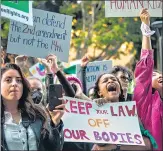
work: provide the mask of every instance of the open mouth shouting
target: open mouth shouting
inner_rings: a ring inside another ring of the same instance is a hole
[[[158,81],[158,83],[163,83],[163,78],[159,78]]]
[[[117,88],[116,84],[112,83],[111,83],[107,85],[107,89],[109,93],[115,93],[113,94],[117,93]]]

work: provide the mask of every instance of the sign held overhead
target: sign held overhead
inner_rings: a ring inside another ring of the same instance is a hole
[[[142,8],[147,8],[149,10],[151,17],[162,17],[163,0],[162,2],[162,0],[109,0],[105,1],[105,17],[134,17],[139,16],[139,13]]]

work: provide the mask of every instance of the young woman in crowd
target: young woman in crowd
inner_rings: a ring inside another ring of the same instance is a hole
[[[106,73],[108,74],[102,74],[98,79],[95,85],[94,91],[96,99],[94,100],[96,103],[101,105],[105,103],[120,102],[126,101],[125,100],[123,94],[122,86],[121,86],[120,82],[117,77],[112,74]],[[152,136],[146,131],[146,135],[144,136],[143,137],[145,144],[145,146],[139,146],[121,145],[109,144],[105,144],[99,145],[101,144],[94,145],[93,150],[112,150],[116,149],[123,150],[151,150],[152,148],[152,144],[155,148],[157,146]],[[142,135],[144,135],[143,133],[142,131]],[[145,131],[144,128],[143,131]]]
[[[153,71],[154,66],[153,53],[150,36],[152,35],[152,32],[149,27],[150,25],[150,16],[147,10],[148,9],[143,9],[140,14],[140,18],[142,22],[141,30],[143,35],[142,40],[142,47],[140,61],[137,63],[135,71],[136,85],[135,87],[133,100],[135,100],[137,104],[137,106],[138,114],[146,130],[147,129],[152,134],[156,141],[158,145],[158,149],[156,149],[160,151],[163,150],[163,98],[163,76],[159,72]]]
[[[24,150],[31,151],[29,150],[50,151],[57,151],[62,149],[63,143],[63,129],[62,131],[63,125],[61,118],[64,113],[64,109],[65,105],[64,104],[57,106],[55,111],[50,112],[47,107],[47,111],[51,118],[51,122],[47,122],[46,113],[40,108],[36,105],[32,103],[30,89],[28,83],[24,77],[19,67],[15,64],[6,64],[6,66],[1,69],[1,136],[1,149],[5,151],[20,150]],[[57,110],[57,108],[63,108],[63,110]]]
[[[28,77],[27,79],[30,85],[31,92],[32,94],[31,93],[32,97],[32,101],[33,100],[35,104],[40,104],[46,106],[47,104],[45,98],[46,98],[45,95],[46,97],[45,91],[45,87],[40,79],[30,76],[32,77]]]

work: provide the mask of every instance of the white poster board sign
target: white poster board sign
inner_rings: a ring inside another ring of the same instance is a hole
[[[134,17],[139,16],[139,13],[142,8],[147,8],[149,10],[151,18],[152,17],[162,17],[162,15],[163,1],[161,0],[106,0],[105,3],[105,17]]]
[[[44,58],[48,56],[50,54],[54,54],[62,61],[67,62],[68,60],[70,45],[71,32],[72,22],[72,17],[66,15],[55,13],[45,11],[36,9],[33,9],[33,19],[34,23],[33,27],[25,24],[20,23],[15,21],[11,21],[10,26],[7,51],[9,53],[30,56],[38,58]]]
[[[141,134],[137,115],[136,104],[134,101],[129,102],[113,103],[108,103],[102,106],[103,107],[99,107],[93,102],[89,102],[82,100],[81,100],[74,98],[64,97],[64,99],[67,103],[66,104],[65,113],[63,117],[64,127],[64,141],[71,142],[88,142],[97,143],[114,144],[135,145],[139,145],[144,146],[144,142]]]
[[[86,80],[85,78],[86,84],[87,94],[89,93],[89,89],[90,91],[93,86],[94,88],[95,83],[100,75],[104,73],[105,73],[109,72],[112,68],[112,61],[110,60],[105,60],[103,61],[96,61],[88,63],[86,70]],[[82,80],[81,66],[80,65],[76,65],[76,74],[79,79]]]
[[[30,25],[33,25],[33,21],[32,17],[33,19],[32,10],[32,1],[28,0],[23,0],[25,1],[19,0],[13,0],[9,1],[5,0],[1,0],[1,16],[7,18],[23,23]]]

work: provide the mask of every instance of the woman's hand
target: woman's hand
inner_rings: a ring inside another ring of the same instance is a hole
[[[142,22],[149,26],[150,24],[150,16],[148,10],[145,8],[143,8],[140,13],[140,18]]]
[[[88,56],[83,56],[81,60],[81,67],[85,67],[89,62],[89,60]]]
[[[103,104],[107,103],[107,100],[104,98],[97,98],[99,99],[94,99],[93,102],[96,102],[97,106],[100,106],[98,107],[105,105]]]
[[[65,110],[65,102],[63,102],[63,100],[61,97],[60,100],[64,103],[62,104],[55,107],[55,110],[51,111],[49,111],[48,106],[46,107],[47,111],[49,114],[51,118],[51,119],[55,126],[57,126],[60,122],[61,119],[64,114]]]
[[[81,98],[79,97],[81,96],[83,92],[82,93],[82,89],[78,83],[73,83],[76,87],[77,89],[75,93],[75,97],[77,98]]]
[[[59,68],[57,62],[57,57],[54,55],[49,55],[47,58],[48,63],[50,64],[51,70],[55,75],[59,70]]]
[[[85,95],[82,90],[79,84],[75,83],[73,84],[76,86],[77,90],[75,94],[75,98],[76,98],[88,101],[93,101]]]

